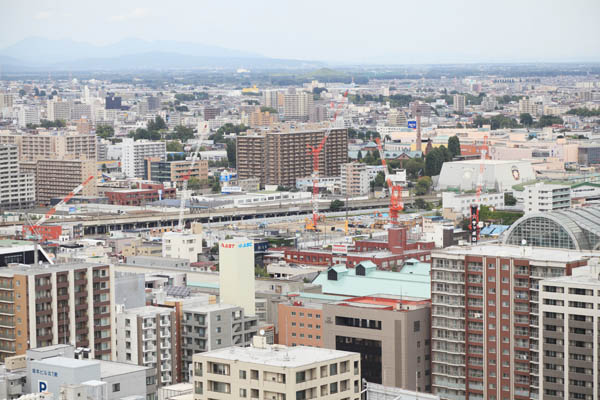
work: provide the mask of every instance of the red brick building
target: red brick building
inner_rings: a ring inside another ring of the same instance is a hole
[[[108,199],[109,204],[120,205],[138,206],[163,199],[171,199],[176,198],[176,188],[166,188],[161,184],[145,184],[140,184],[140,188],[136,189],[122,189],[106,192],[105,194]]]
[[[349,246],[346,253],[336,253],[332,250],[312,249],[299,250],[292,248],[283,249],[284,261],[288,263],[294,263],[326,267],[342,263],[351,268],[363,261],[370,261],[376,264],[379,269],[392,269],[402,264],[404,260],[413,258],[423,262],[429,262],[431,250],[435,247],[434,242],[408,242],[406,228],[393,228],[388,230],[388,240],[361,240],[354,242],[353,246]]]

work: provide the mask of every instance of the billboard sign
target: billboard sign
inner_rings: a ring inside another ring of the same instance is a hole
[[[417,129],[417,121],[415,120],[408,120],[407,123],[408,128],[413,129]]]

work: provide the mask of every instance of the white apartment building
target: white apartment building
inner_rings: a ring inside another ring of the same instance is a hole
[[[24,128],[29,124],[38,125],[40,124],[40,112],[38,106],[29,105],[31,106],[23,106],[19,107],[18,116],[18,123],[19,127]]]
[[[149,306],[117,311],[116,326],[116,349],[113,353],[113,360],[143,366],[156,368],[157,386],[171,385],[174,381],[172,377],[177,376],[178,358],[176,347],[177,324],[174,310],[169,308]]]
[[[523,98],[519,100],[519,113],[527,113],[534,117],[539,116],[543,110],[543,104],[532,99],[528,98]]]
[[[35,176],[32,174],[25,174],[20,172],[19,165],[19,161],[18,146],[10,144],[0,144],[0,210],[17,209],[23,209],[31,207],[35,201]]]
[[[455,219],[451,214],[455,215],[457,217],[466,217],[470,215],[470,206],[477,203],[477,197],[475,193],[461,194],[454,192],[442,192],[442,208],[444,212],[444,217],[451,219]],[[496,208],[500,207],[504,207],[504,193],[481,193],[480,198],[480,204],[487,206]]]
[[[124,138],[122,144],[122,170],[126,177],[135,177],[144,178],[144,159],[151,157],[158,157],[162,160],[166,159],[166,142],[155,142],[143,140],[134,141],[134,138]]]
[[[48,102],[47,110],[48,120],[52,121],[59,120],[69,121],[71,118],[71,106],[69,102],[57,101]]]
[[[162,256],[168,258],[177,258],[189,260],[191,263],[199,261],[199,258],[202,253],[202,235],[198,234],[178,232],[166,232],[162,238]]]
[[[598,399],[597,389],[600,385],[600,375],[597,350],[600,345],[600,310],[596,305],[600,289],[599,269],[597,264],[575,268],[572,276],[540,280],[540,315],[544,328],[540,333],[540,391],[540,397],[550,400],[567,399]]]
[[[341,190],[342,194],[350,196],[359,196],[368,194],[370,189],[370,182],[366,164],[357,162],[353,162],[340,165],[341,179]]]
[[[360,354],[335,350],[301,346],[291,347],[280,345],[267,345],[265,336],[254,336],[253,346],[246,348],[232,347],[194,355],[194,400],[223,399],[271,399],[276,400],[325,398],[329,400],[359,400],[361,388]]]
[[[537,183],[534,185],[526,186],[524,192],[524,209],[525,213],[538,212],[545,212],[554,210],[567,209],[571,208],[571,191],[570,186],[553,184]]]

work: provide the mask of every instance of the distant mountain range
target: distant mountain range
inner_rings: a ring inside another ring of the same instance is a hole
[[[31,37],[0,50],[0,64],[4,70],[10,71],[63,70],[137,70],[160,69],[255,68],[265,69],[306,68],[322,67],[323,63],[318,62],[270,58],[254,53],[195,43],[162,40],[156,41],[147,41],[139,39],[124,39],[113,44],[101,46],[70,40],[53,40],[36,37]]]

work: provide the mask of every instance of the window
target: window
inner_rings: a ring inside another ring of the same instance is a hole
[[[335,364],[330,364],[330,376],[337,375],[337,370],[338,372],[337,366],[338,368],[337,363],[333,363]]]
[[[330,384],[330,394],[334,394],[338,392],[338,383],[336,382],[334,382]]]
[[[246,398],[247,396],[247,389],[240,388],[240,397],[242,398]]]
[[[413,331],[415,332],[419,332],[420,330],[420,321],[414,321],[413,326]]]
[[[247,377],[247,372],[244,370],[240,370],[239,373],[239,377],[240,379],[244,379],[244,381]]]
[[[112,386],[112,390],[113,394],[115,392],[119,392],[120,390],[120,383],[114,383]]]

